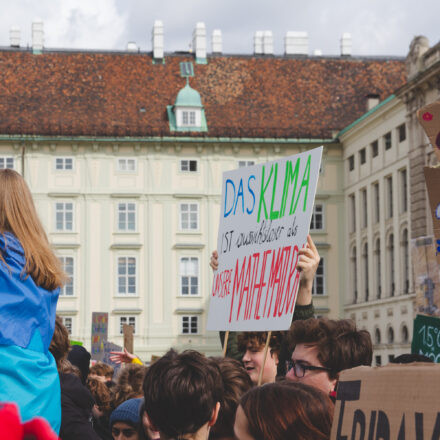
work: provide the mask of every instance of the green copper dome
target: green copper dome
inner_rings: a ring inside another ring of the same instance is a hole
[[[201,101],[200,94],[195,90],[188,85],[190,84],[186,84],[184,88],[180,90],[178,94],[174,106],[193,107],[202,107],[202,103]]]

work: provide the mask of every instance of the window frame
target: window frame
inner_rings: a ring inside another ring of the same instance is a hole
[[[366,164],[367,158],[366,149],[365,147],[359,150],[359,157],[360,165],[362,165]]]
[[[256,165],[254,160],[239,160],[238,163],[238,168],[243,168]]]
[[[131,174],[133,174],[137,172],[137,158],[133,157],[118,157],[117,159],[116,157],[117,164],[116,169],[118,173]],[[131,162],[129,161],[133,161],[134,166],[134,170],[128,169],[128,162]],[[121,165],[125,160],[125,169],[122,169]]]
[[[71,255],[60,255],[59,258],[62,264],[63,271],[70,277],[66,284],[60,288],[60,291],[59,296],[61,297],[65,297],[69,298],[76,297],[75,290],[75,277],[76,265],[75,256]],[[70,274],[66,268],[66,264],[65,260],[68,259],[72,259],[72,273]],[[66,289],[67,288],[69,284],[72,291],[72,293],[70,294],[65,293]]]
[[[178,271],[179,279],[179,287],[178,296],[185,298],[193,298],[201,296],[200,281],[200,257],[193,255],[183,255],[179,257],[178,263],[179,265]],[[188,264],[192,260],[196,260],[197,266],[197,271],[196,275],[189,274],[185,273],[186,274],[182,273],[182,264],[184,259],[189,259]],[[188,277],[188,293],[186,294],[183,293],[183,277]],[[197,293],[192,295],[191,291],[192,285],[191,278],[196,278],[196,283]]]
[[[137,203],[134,201],[118,201],[116,208],[116,228],[118,232],[123,233],[137,233],[137,223],[138,225],[137,216]],[[131,211],[128,210],[128,205],[134,205],[134,229],[129,229],[128,226],[130,223],[128,217]],[[121,213],[120,209],[122,205],[125,205],[126,210],[125,211],[125,227],[121,229],[120,217]]]
[[[196,159],[181,159],[180,162],[180,172],[183,173],[198,173],[199,171],[199,167],[198,160]],[[191,163],[195,163],[195,170],[192,170],[191,167]],[[184,164],[186,163],[187,165],[187,169],[184,169]]]
[[[406,134],[406,123],[401,123],[397,128],[398,137],[399,143],[403,142],[407,139]],[[402,134],[402,130],[403,132],[403,137]]]
[[[183,202],[179,203],[179,231],[182,232],[198,232],[200,229],[200,206],[198,202]],[[191,227],[191,213],[190,206],[193,205],[197,207],[196,214],[196,227],[194,228]],[[182,207],[185,205],[189,206],[188,207],[188,227],[186,228],[183,227],[183,216]]]
[[[185,336],[190,336],[199,335],[201,334],[200,323],[199,315],[192,314],[190,315],[180,315],[180,319],[179,334]],[[189,331],[185,333],[184,330],[184,319],[188,317],[188,329]],[[196,332],[192,332],[191,330],[192,326],[192,320],[194,319],[196,323],[197,330]]]
[[[0,156],[0,169],[10,169],[15,170],[15,157],[13,156],[8,156],[4,155],[6,156]],[[9,167],[8,165],[8,161],[12,161],[12,167]],[[3,161],[3,165],[2,163]]]
[[[326,262],[325,264],[326,257],[322,256],[321,256],[315,275],[312,287],[312,296],[318,297],[321,296],[325,296],[327,291],[326,290]],[[318,290],[316,281],[319,277],[320,278],[322,282],[322,292],[318,292],[317,289]]]
[[[66,328],[68,332],[69,336],[75,333],[73,331],[74,327],[74,317],[69,315],[67,316],[61,315],[62,323]],[[69,327],[68,323],[66,326],[66,320],[67,320],[70,319],[70,330],[69,332]]]
[[[325,209],[324,204],[320,203],[316,204],[316,202],[313,207],[312,212],[310,224],[310,230],[313,231],[323,231],[325,228]],[[319,228],[315,227],[317,222],[316,217],[320,215],[321,217],[321,227]],[[322,209],[320,213],[316,212],[317,208],[318,208]]]
[[[385,151],[392,149],[392,132],[390,131],[383,135],[383,139]]]
[[[138,290],[139,283],[138,276],[138,256],[131,254],[120,254],[116,256],[116,269],[115,273],[116,277],[116,281],[115,285],[116,289],[116,294],[115,296],[124,298],[129,297],[139,297]],[[119,291],[120,284],[119,286],[119,280],[120,276],[119,271],[119,259],[126,259],[126,265],[127,273],[125,274],[126,278],[125,286],[126,290],[124,294]],[[134,279],[135,281],[134,288],[135,286],[134,293],[128,293],[129,288],[128,277],[131,274],[128,274],[128,259],[133,258],[135,262],[135,270]]]
[[[349,172],[354,171],[355,167],[355,158],[354,154],[353,154],[348,157],[348,164]]]
[[[137,320],[135,315],[120,315],[119,317],[118,315],[119,321],[119,335],[123,335],[123,325],[126,324],[131,325],[133,328],[133,335],[136,335]],[[123,323],[122,321],[124,319],[128,322]],[[133,324],[130,323],[130,320],[133,320]]]
[[[58,200],[54,202],[54,214],[55,231],[58,232],[70,233],[75,232],[76,228],[75,221],[75,210],[76,206],[74,201],[66,201]],[[66,216],[66,207],[67,203],[72,205],[71,212],[72,213],[71,228],[66,228],[67,223]],[[63,205],[62,214],[63,212],[62,228],[58,228],[58,213],[60,212],[57,205],[62,205]]]
[[[371,157],[374,158],[378,156],[379,154],[379,144],[378,140],[374,140],[376,141],[371,142],[370,146],[371,150]]]
[[[67,172],[71,172],[75,171],[75,158],[72,156],[58,156],[54,158],[54,168],[55,172],[62,172],[60,173]],[[73,163],[71,163],[71,168],[66,168],[66,161],[69,160]],[[57,163],[59,160],[62,161],[62,167],[58,169],[58,165]]]

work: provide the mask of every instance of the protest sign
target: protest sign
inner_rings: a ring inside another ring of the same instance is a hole
[[[91,358],[95,360],[102,361],[104,354],[104,342],[107,341],[108,335],[108,313],[94,312],[92,314],[92,324],[91,347]]]
[[[437,363],[440,363],[440,318],[421,315],[417,315],[414,321],[413,336],[411,349],[412,353],[425,355]]]
[[[391,364],[384,367],[358,367],[341,372],[338,386],[335,410],[331,433],[331,440],[374,440],[440,439],[440,410],[439,406],[440,386],[440,365],[425,363],[414,363],[405,365]]]
[[[102,361],[103,362],[113,367],[114,369],[114,376],[115,378],[117,374],[121,367],[121,363],[118,364],[114,362],[110,359],[110,354],[112,351],[117,352],[122,352],[123,348],[120,346],[108,341],[104,341],[103,344],[104,347]]]
[[[433,222],[433,231],[435,238],[435,250],[437,262],[440,266],[440,190],[440,168],[425,167],[424,172],[425,178],[428,194]]]
[[[322,146],[303,153],[260,165],[223,173],[222,196],[218,240],[219,266],[214,276],[207,323],[207,330],[228,330],[249,331],[282,330],[290,328],[299,282],[299,274],[297,267],[299,249],[306,245],[317,184],[322,153]]]
[[[427,237],[421,237],[411,240],[411,248],[414,274],[416,297],[415,304],[416,312],[429,315],[440,315],[440,280],[438,267],[435,254],[436,250],[434,246],[434,238],[429,236]]]
[[[129,353],[133,353],[134,349],[133,350],[134,341],[133,332],[134,334],[134,329],[132,325],[124,324],[123,327],[124,347]]]
[[[440,101],[437,101],[422,108],[417,111],[417,117],[419,121],[426,133],[431,143],[438,160],[440,161]]]

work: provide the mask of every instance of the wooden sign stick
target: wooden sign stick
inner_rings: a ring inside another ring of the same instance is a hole
[[[230,330],[226,331],[224,340],[223,353],[223,357],[226,357],[227,347],[228,339],[229,335],[229,331]]]
[[[259,375],[258,382],[258,386],[260,386],[261,385],[263,373],[266,361],[269,344],[271,337],[271,331],[269,331],[267,337],[265,345],[263,360],[263,364],[260,370]]]

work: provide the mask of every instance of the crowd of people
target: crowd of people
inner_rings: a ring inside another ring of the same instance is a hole
[[[0,407],[0,438],[23,439],[30,433],[34,439],[91,440],[187,439],[288,440],[329,439],[338,380],[341,370],[372,363],[372,344],[369,332],[357,329],[353,321],[315,318],[311,296],[313,281],[319,261],[319,254],[310,236],[306,247],[300,251],[298,266],[301,271],[301,279],[291,328],[285,332],[247,332],[229,335],[224,357],[210,358],[199,352],[191,350],[179,353],[172,349],[148,367],[137,357],[127,352],[113,353],[112,360],[125,365],[116,376],[112,367],[101,362],[91,365],[90,355],[84,347],[70,344],[68,333],[60,318],[55,315],[59,289],[66,279],[38,218],[29,189],[19,174],[8,169],[0,171]],[[218,268],[217,255],[214,251],[211,261],[212,269]],[[268,352],[265,356],[265,346],[268,338]]]

